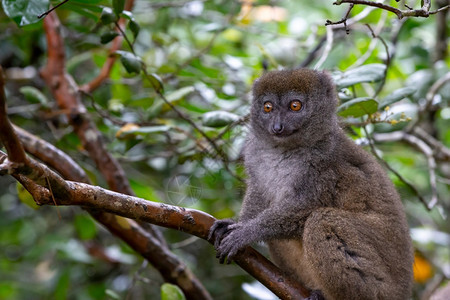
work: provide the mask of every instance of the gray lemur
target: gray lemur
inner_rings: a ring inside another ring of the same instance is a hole
[[[312,290],[311,299],[393,299],[409,299],[412,283],[413,252],[405,215],[400,198],[388,177],[374,158],[345,135],[336,116],[337,98],[333,83],[326,73],[305,69],[274,71],[265,74],[254,83],[249,134],[244,149],[244,162],[248,176],[246,192],[238,223],[228,219],[216,221],[210,231],[210,238],[215,237],[215,248],[222,264],[228,256],[229,263],[241,248],[255,242],[264,241],[268,244],[271,256],[275,263],[290,276]]]

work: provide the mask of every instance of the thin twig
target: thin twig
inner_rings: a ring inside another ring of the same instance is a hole
[[[53,11],[69,1],[70,0],[65,0],[63,1],[50,9],[47,11],[37,16],[38,19],[40,19],[45,16],[52,12]]]
[[[425,98],[426,101],[424,105],[420,107],[418,117],[415,121],[409,125],[406,131],[412,131],[424,118],[424,114],[428,111],[429,111],[432,105],[433,105],[433,101],[435,96],[442,87],[449,81],[450,81],[450,72],[448,72],[442,77],[433,84],[430,88],[426,94]]]
[[[439,79],[431,86],[426,95],[426,103],[423,109],[425,111],[429,109],[432,105],[435,96],[438,92],[446,83],[450,81],[450,72],[447,72],[444,76]]]
[[[62,217],[60,213],[59,209],[54,196],[53,193],[52,189],[51,184],[48,177],[46,176],[45,178],[47,182],[48,188],[50,194],[57,211],[57,213],[59,217],[60,221],[62,218]]]
[[[174,78],[176,74],[188,66],[196,59],[201,57],[211,49],[214,44],[214,43],[218,37],[227,27],[224,26],[223,28],[217,30],[204,48],[200,49],[196,54],[192,56],[181,64],[181,65],[177,66],[176,70],[175,70],[168,75],[163,77],[163,81],[166,82],[169,80]]]
[[[405,10],[401,10],[391,6],[382,3],[364,0],[339,0],[332,3],[335,5],[339,5],[343,3],[350,3],[354,4],[370,6],[379,8],[396,14],[399,19],[407,17],[428,17],[433,14],[435,14],[444,10],[449,9],[450,5],[448,5],[433,11],[429,11],[431,4],[431,0],[424,0],[424,4],[421,9],[411,10],[413,9]]]
[[[436,161],[433,155],[433,149],[428,145],[424,141],[417,137],[402,131],[398,131],[396,132],[379,134],[375,134],[373,137],[374,140],[379,142],[394,141],[404,141],[415,147],[421,151],[425,156],[427,160],[428,169],[429,173],[429,179],[431,190],[431,199],[426,206],[431,210],[438,202],[437,184],[436,169],[437,166]]]
[[[386,67],[384,71],[383,77],[381,82],[376,91],[373,97],[376,97],[381,91],[385,84],[388,70],[391,63],[390,55],[388,46],[384,39],[374,33],[374,32],[369,24],[365,24],[369,29],[371,33],[373,38],[375,38],[379,39],[382,43],[385,49],[386,53],[386,64],[385,62]]]
[[[362,55],[359,57],[357,61],[348,68],[349,69],[355,68],[361,66],[372,54],[376,47],[378,40],[379,39],[372,39],[367,51]],[[384,13],[377,24],[373,34],[372,35],[378,36],[381,32],[384,27],[384,23],[386,22],[386,13]]]
[[[414,186],[410,183],[398,172],[394,169],[384,160],[379,156],[375,148],[375,146],[372,138],[369,134],[367,130],[366,126],[362,127],[368,140],[371,151],[376,158],[389,170],[413,192],[416,196],[423,204],[428,211],[430,211],[428,204],[424,198],[420,194],[416,187]]]
[[[447,147],[441,142],[426,132],[426,131],[419,127],[414,127],[411,132],[411,133],[415,135],[424,141],[431,147],[434,149],[434,155],[436,159],[437,160],[441,161],[448,162],[450,161],[450,149]]]
[[[347,20],[346,22],[347,26],[351,26],[356,23],[360,21],[369,15],[371,11],[372,11],[377,8],[369,6],[364,9],[358,14],[348,19]],[[332,27],[334,29],[340,29],[345,28],[343,24],[336,24],[332,25],[328,25],[328,27]]]
[[[114,21],[115,26],[120,33],[123,38],[124,38],[126,42],[130,47],[130,49],[135,56],[137,56],[134,50],[133,43],[131,43],[123,29],[122,29],[120,24],[116,21],[115,23]]]
[[[323,46],[325,43],[327,38],[326,35],[323,35],[320,39],[317,45],[310,51],[309,52],[307,57],[299,64],[297,68],[304,68],[310,65],[312,62],[317,56],[320,50]]]
[[[346,13],[343,18],[339,21],[335,22],[329,21],[331,20],[326,20],[325,26],[334,25],[340,24],[343,23],[347,34],[349,34],[349,30],[347,26],[347,23],[348,17],[350,13],[354,6],[354,5],[355,4],[351,3]]]
[[[327,32],[326,39],[326,45],[323,53],[321,57],[314,67],[316,70],[320,68],[323,64],[327,58],[332,49],[333,43],[333,29],[330,27],[326,27]]]

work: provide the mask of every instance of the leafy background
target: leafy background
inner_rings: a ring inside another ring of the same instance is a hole
[[[327,32],[325,20],[339,21],[346,12],[346,7],[333,5],[330,1],[254,1],[136,1],[133,12],[127,14],[126,34],[133,46],[124,44],[108,81],[83,101],[106,139],[109,149],[125,168],[133,189],[140,198],[198,209],[220,218],[237,216],[245,187],[242,180],[245,176],[239,156],[247,128],[245,122],[249,108],[251,83],[263,72],[265,64],[270,69],[299,67]],[[29,195],[9,177],[0,177],[0,299],[138,299],[160,297],[162,278],[125,244],[112,236],[80,209],[63,207],[35,207]],[[436,44],[441,41],[436,36],[437,16],[399,20],[391,13],[375,9],[348,30],[334,31],[334,40],[327,56],[321,51],[308,66],[330,70],[340,92],[340,112],[351,136],[370,151],[368,135],[403,130],[421,118],[421,126],[445,146],[450,147],[450,87],[448,83],[437,93],[432,108],[420,113],[430,86],[449,71],[450,59],[446,56],[436,62]],[[8,82],[7,91],[10,117],[14,123],[48,141],[72,156],[98,185],[105,185],[62,113],[55,110],[55,104],[38,71],[46,62],[46,45],[41,21],[36,17],[48,9],[49,1],[21,1],[3,0],[0,12],[0,63],[7,73]],[[403,198],[417,251],[415,297],[419,299],[426,289],[445,281],[450,277],[449,178],[449,162],[439,162],[436,170],[438,203],[430,212],[411,189],[393,173],[389,173]],[[63,25],[67,58],[67,69],[81,86],[95,77],[107,58],[109,43],[116,35],[113,22],[123,2],[71,0],[56,10]],[[245,299],[271,297],[236,265],[218,265],[212,247],[205,242],[173,230],[163,230],[174,253],[181,257],[201,280],[215,299]],[[404,142],[376,143],[376,152],[429,202],[432,197],[427,161],[424,154]],[[158,88],[163,88],[166,99],[200,128],[201,133],[177,114],[158,95]],[[393,57],[389,63],[385,83],[386,49],[380,39],[374,38],[366,23],[382,38]],[[151,83],[140,72],[142,62],[150,75]],[[351,15],[361,14],[366,7],[356,5]],[[202,134],[215,141],[213,147]],[[95,255],[100,250],[108,256]],[[262,244],[258,249],[267,252]]]

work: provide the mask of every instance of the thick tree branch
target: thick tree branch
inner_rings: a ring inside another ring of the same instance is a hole
[[[143,199],[118,193],[101,188],[81,183],[71,182],[66,182],[69,186],[70,194],[67,198],[56,198],[56,205],[73,205],[87,207],[91,209],[109,212],[121,216],[151,223],[157,225],[182,231],[194,235],[203,239],[207,239],[210,228],[216,219],[201,211],[169,205],[161,203],[156,203]],[[236,258],[236,263],[269,288],[280,297],[284,299],[293,299],[298,298],[298,295],[306,295],[308,291],[297,284],[286,279],[281,272],[267,259],[252,248],[248,247]],[[40,199],[40,205],[54,205],[53,200],[49,199]]]
[[[19,163],[25,163],[26,159],[25,153],[22,146],[19,141],[17,137],[14,133],[11,125],[7,118],[7,112],[6,97],[4,88],[5,84],[5,76],[1,66],[0,67],[0,130],[0,141],[2,141],[7,151],[10,155],[9,159],[14,162]]]
[[[194,235],[203,239],[207,239],[210,228],[216,219],[206,213],[193,209],[189,209],[161,203],[156,203],[140,198],[122,194],[86,184],[66,180],[64,189],[66,193],[53,196],[46,190],[42,191],[40,186],[20,174],[15,173],[14,175],[35,198],[36,202],[40,205],[60,205],[81,206],[89,209],[95,217],[101,217],[113,232],[121,230],[122,224],[111,222],[111,218],[117,218],[115,215],[151,223],[157,225],[182,231]],[[283,273],[267,259],[251,247],[246,247],[236,258],[236,263],[271,290],[282,299],[301,299],[309,294],[308,290],[297,283],[285,277]],[[155,247],[157,259],[161,247],[154,243],[148,245],[148,238],[141,241],[140,245],[149,251],[149,247]],[[58,177],[60,176],[44,167],[47,177]],[[140,231],[139,227],[132,227],[133,231],[138,230],[142,237],[149,233]],[[114,214],[103,214],[107,212]]]

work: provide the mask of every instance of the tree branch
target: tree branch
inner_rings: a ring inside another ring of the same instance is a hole
[[[395,141],[404,141],[420,150],[425,156],[427,160],[429,175],[429,179],[431,190],[432,195],[431,200],[427,203],[427,207],[430,211],[438,202],[437,185],[436,172],[435,172],[437,165],[433,155],[433,149],[429,146],[423,141],[417,137],[402,131],[397,131],[390,133],[381,133],[373,135],[374,140],[378,142]]]
[[[418,116],[416,120],[409,125],[408,124],[408,128],[404,131],[408,132],[413,131],[426,117],[426,113],[430,111],[433,106],[433,101],[435,97],[435,96],[439,91],[446,83],[450,81],[450,72],[447,72],[444,76],[439,79],[431,86],[427,92],[425,98],[425,104],[420,106]]]
[[[327,58],[330,53],[332,49],[334,37],[333,29],[330,27],[326,27],[326,33],[327,31],[326,37],[326,41],[325,48],[319,60],[314,67],[314,69],[320,69],[320,68],[323,64]]]
[[[371,138],[366,128],[366,126],[361,127],[364,131],[367,138],[368,139],[370,148],[372,153],[377,159],[380,162],[390,171],[413,192],[416,196],[423,204],[428,211],[430,211],[430,209],[427,202],[419,192],[415,186],[413,185],[408,181],[397,171],[393,168],[384,160],[379,156],[375,148],[374,141],[372,137]]]
[[[387,75],[391,62],[390,54],[388,46],[384,39],[374,33],[374,32],[369,24],[366,24],[371,33],[373,38],[379,39],[383,45],[385,49],[386,55],[386,61],[385,63],[386,67],[384,71],[383,77],[381,81],[381,82],[377,88],[373,97],[375,97],[380,93],[384,86],[386,81]]]
[[[122,194],[86,184],[70,181],[65,181],[64,189],[66,193],[52,196],[47,190],[43,191],[32,180],[15,172],[14,175],[35,198],[38,205],[58,205],[79,206],[87,208],[92,211],[93,216],[97,217],[104,212],[111,213],[101,216],[113,233],[117,230],[121,230],[122,225],[115,223],[111,226],[110,217],[115,219],[116,215],[186,232],[206,240],[208,236],[210,228],[216,219],[201,211],[160,203],[156,203],[136,197]],[[235,259],[236,263],[271,290],[282,299],[301,299],[298,295],[307,296],[309,291],[297,283],[285,277],[283,273],[277,267],[251,247],[246,247]],[[58,177],[60,176],[41,165],[47,172],[46,177]],[[137,229],[141,236],[148,234],[144,231],[140,231],[139,227],[132,227],[133,231]],[[143,243],[149,252],[148,238]],[[161,248],[156,245],[157,256]],[[154,243],[149,247],[155,247]],[[4,167],[3,163],[0,168]]]
[[[407,17],[428,17],[433,14],[449,9],[450,5],[445,6],[433,11],[430,11],[431,4],[431,0],[423,0],[423,6],[419,9],[411,10],[413,9],[407,10],[401,10],[391,6],[382,3],[364,0],[339,0],[332,3],[335,5],[340,5],[343,3],[349,3],[353,4],[370,6],[379,8],[393,13],[397,15],[398,19],[401,19]]]
[[[450,149],[447,147],[441,142],[426,132],[426,131],[419,127],[415,127],[412,129],[412,133],[424,141],[433,148],[434,152],[435,159],[439,161],[445,162],[449,162],[450,160]]]
[[[7,118],[7,112],[6,97],[4,88],[5,84],[5,76],[2,68],[0,65],[0,129],[0,141],[2,141],[8,153],[11,153],[9,159],[14,162],[19,163],[25,163],[26,159],[25,153],[23,148],[14,132],[12,127],[10,123]]]
[[[442,87],[448,82],[450,82],[450,72],[447,72],[444,76],[440,78],[431,86],[426,95],[426,103],[423,109],[424,111],[429,110],[432,105],[435,96]]]

